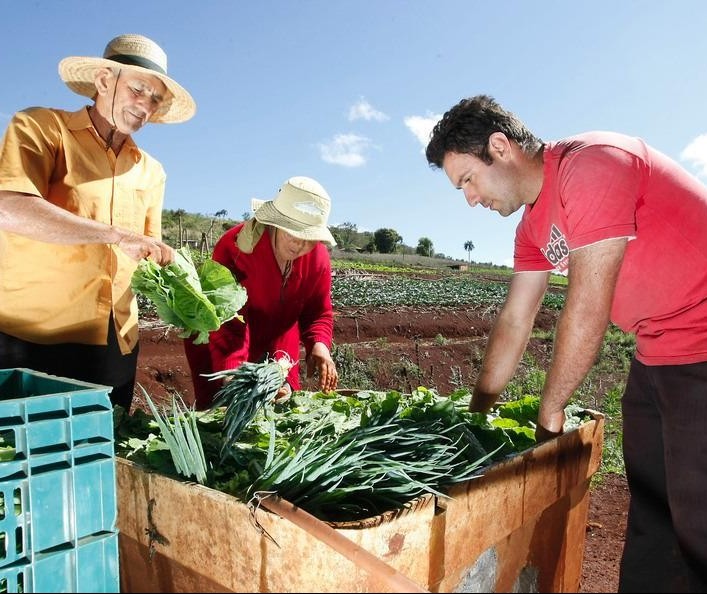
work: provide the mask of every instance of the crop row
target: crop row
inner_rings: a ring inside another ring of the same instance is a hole
[[[332,298],[335,307],[385,306],[455,306],[462,305],[489,306],[502,304],[506,297],[508,284],[490,281],[477,281],[467,276],[436,279],[424,279],[393,275],[373,277],[334,276],[332,288]],[[564,301],[564,294],[556,292],[547,292],[543,304],[546,308],[560,310]]]

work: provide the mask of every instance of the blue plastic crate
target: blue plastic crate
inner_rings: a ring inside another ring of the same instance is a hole
[[[117,577],[119,573],[118,562],[118,533],[110,533],[99,536],[91,537],[78,542],[76,546],[35,555],[34,560],[30,563],[22,563],[6,567],[0,570],[0,591],[13,592],[119,592]]]
[[[119,592],[117,533],[117,505],[112,406],[108,394],[111,388],[23,369],[0,369],[0,592]]]

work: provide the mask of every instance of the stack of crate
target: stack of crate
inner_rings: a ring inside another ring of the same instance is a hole
[[[108,395],[110,388],[20,368],[0,370],[0,592],[119,592],[118,539],[116,497],[116,475],[112,407]]]

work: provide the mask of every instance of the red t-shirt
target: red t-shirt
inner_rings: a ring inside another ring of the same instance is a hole
[[[707,188],[672,160],[639,139],[608,132],[591,132],[548,144],[544,151],[544,176],[542,189],[535,203],[526,207],[516,232],[514,260],[516,272],[543,270],[567,271],[569,251],[609,238],[629,237],[616,288],[611,313],[611,321],[624,331],[636,333],[638,360],[648,365],[684,364],[707,361]]]

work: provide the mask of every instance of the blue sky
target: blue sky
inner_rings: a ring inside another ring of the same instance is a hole
[[[121,33],[139,33],[151,37],[167,51],[170,75],[191,92],[197,103],[197,115],[185,124],[151,124],[136,134],[135,141],[163,163],[168,177],[164,207],[208,214],[225,209],[232,219],[249,210],[250,198],[270,198],[287,177],[304,174],[318,179],[332,196],[331,225],[352,222],[361,230],[396,229],[407,245],[416,246],[420,237],[430,237],[436,252],[465,259],[464,243],[470,239],[476,247],[470,256],[476,261],[510,265],[517,214],[507,218],[479,207],[471,209],[441,171],[430,169],[424,156],[425,137],[438,117],[461,98],[485,92],[519,116],[541,139],[550,140],[587,130],[613,130],[639,136],[678,161],[695,175],[707,175],[707,3],[702,0],[481,1],[471,0],[373,0],[143,1],[131,4],[90,0],[0,0],[3,28],[0,56],[0,125],[3,131],[13,112],[33,104],[77,110],[86,100],[70,91],[57,76],[58,61],[69,55],[100,56],[108,40]]]

